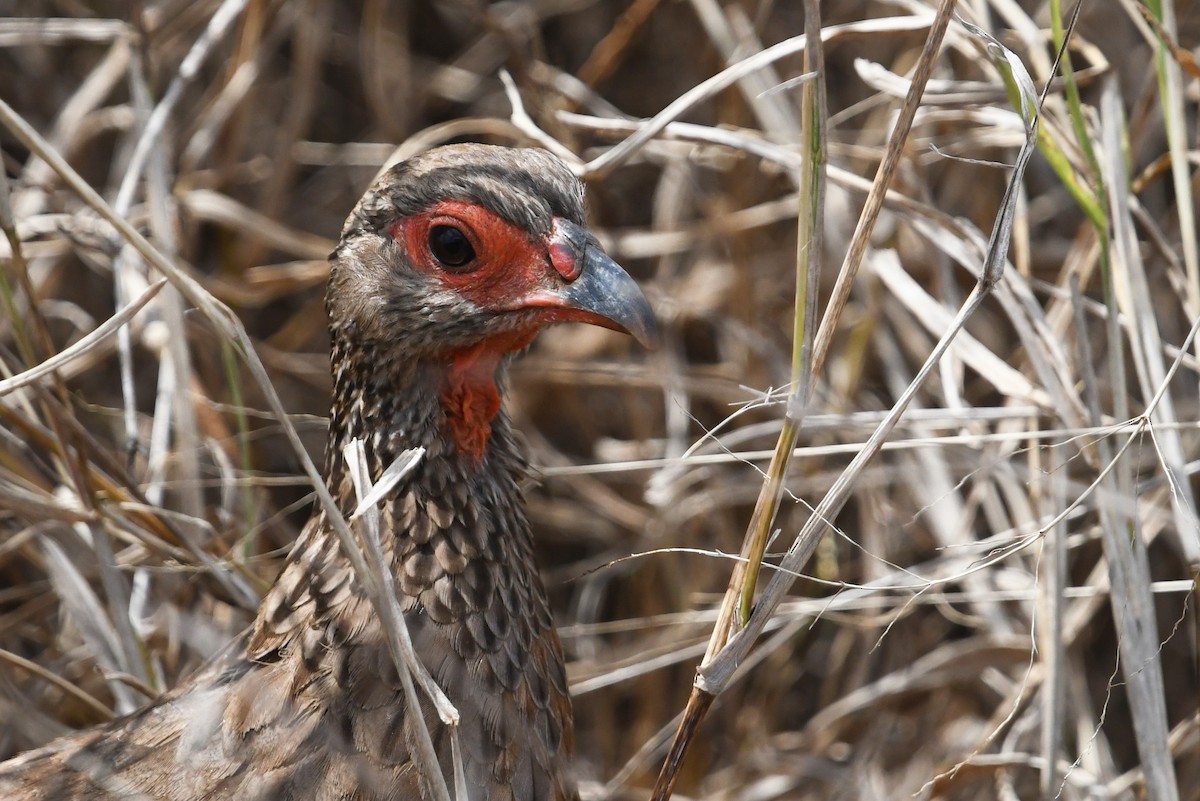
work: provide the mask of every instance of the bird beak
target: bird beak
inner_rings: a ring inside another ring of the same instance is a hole
[[[657,347],[659,336],[656,322],[651,306],[634,280],[596,244],[584,252],[581,274],[561,294],[568,306],[601,319],[591,321],[633,335],[645,348]]]
[[[612,259],[604,252],[593,235],[578,225],[557,217],[550,239],[551,260],[559,276],[564,280],[551,289],[543,288],[525,297],[521,306],[547,308],[551,320],[584,322],[631,334],[646,348],[655,348],[659,340],[658,328],[651,306],[634,280]]]

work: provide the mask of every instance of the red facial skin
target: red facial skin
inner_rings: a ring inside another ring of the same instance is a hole
[[[565,282],[576,280],[582,269],[573,250],[556,238],[553,230],[546,240],[534,241],[525,231],[478,205],[459,201],[445,201],[428,210],[396,222],[389,231],[406,250],[415,267],[481,308],[502,312],[536,308],[544,310],[529,327],[496,335],[468,348],[448,351],[445,355],[450,366],[440,394],[451,435],[459,450],[477,462],[483,457],[490,437],[492,421],[502,405],[494,374],[503,355],[528,347],[542,326],[553,322],[579,321],[613,327],[612,323],[594,314],[567,306],[559,293]],[[470,242],[476,257],[461,268],[446,267],[433,256],[428,245],[430,231],[439,225],[457,228]]]

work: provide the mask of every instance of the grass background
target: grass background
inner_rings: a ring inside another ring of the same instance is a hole
[[[803,4],[765,0],[515,0],[503,3],[304,0],[0,1],[0,145],[6,177],[0,342],[0,757],[134,708],[175,683],[244,626],[312,506],[311,484],[231,329],[196,308],[198,297],[225,303],[242,323],[308,453],[320,462],[329,392],[323,298],[326,257],[349,210],[386,159],[453,139],[528,145],[530,123],[515,124],[499,71],[509,71],[532,123],[568,151],[591,160],[723,68],[805,32]],[[709,713],[685,763],[676,797],[751,799],[1200,798],[1200,675],[1196,610],[1200,541],[1195,504],[1200,368],[1189,334],[1200,313],[1196,210],[1199,9],[1195,3],[1086,2],[1069,48],[1071,80],[1055,76],[1041,117],[1040,148],[1020,182],[1005,275],[943,357],[876,459],[852,475],[851,492],[762,638]],[[781,428],[793,370],[798,218],[807,201],[796,188],[803,86],[822,86],[828,113],[818,312],[824,309],[850,246],[865,197],[903,108],[916,115],[806,409],[766,561],[774,565],[926,358],[973,286],[1025,130],[981,39],[952,22],[922,97],[904,100],[936,3],[824,3],[824,60],[808,84],[800,49],[701,99],[626,161],[588,179],[592,220],[608,249],[642,283],[664,326],[664,347],[647,353],[626,337],[583,326],[552,328],[513,369],[510,405],[544,475],[528,497],[575,690],[580,773],[586,798],[646,798],[686,700]],[[1052,76],[1058,28],[1072,13],[1055,2],[979,2],[956,10],[1012,50],[1040,89]],[[20,130],[21,119],[183,273],[157,292],[120,337],[84,338],[160,278]],[[31,384],[8,381],[75,345],[79,354]],[[142,129],[161,121],[141,169],[128,178]]]

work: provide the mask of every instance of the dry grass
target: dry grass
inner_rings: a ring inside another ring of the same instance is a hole
[[[385,159],[454,138],[552,145],[589,162],[592,215],[612,254],[640,279],[663,321],[665,345],[654,354],[600,329],[552,329],[514,370],[512,405],[545,476],[529,498],[575,689],[580,763],[587,798],[646,798],[683,708],[782,428],[794,371],[801,132],[804,50],[787,40],[804,33],[801,2],[413,2],[302,0],[95,2],[9,0],[0,23],[0,99],[13,114],[4,122],[0,318],[0,758],[135,707],[178,681],[245,624],[312,504],[304,453],[320,460],[329,387],[322,299],[325,258],[349,209]],[[826,526],[810,527],[798,548],[815,551],[772,616],[758,608],[765,629],[714,703],[685,762],[676,797],[760,799],[1200,798],[1200,701],[1197,490],[1200,285],[1196,238],[1197,47],[1200,4],[1151,4],[1150,22],[1133,0],[1088,3],[1040,117],[1040,151],[1020,181],[1003,276],[952,341],[873,461],[844,472],[911,382],[975,284],[1025,130],[983,41],[952,22],[923,95],[904,101],[937,3],[825,3],[823,60],[816,73],[828,110],[818,316],[824,313],[897,118],[915,112],[871,234],[803,412],[760,588],[832,486],[849,490]],[[1053,77],[1059,3],[960,2],[958,12],[1012,49],[1040,88]],[[100,196],[86,197],[21,129],[23,120]],[[665,126],[638,147],[616,145],[666,108]],[[527,116],[514,115],[499,70],[510,72]],[[145,304],[125,327],[105,322],[136,301]],[[739,80],[705,83],[732,64]]]

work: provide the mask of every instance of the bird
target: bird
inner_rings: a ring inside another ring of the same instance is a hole
[[[380,176],[351,211],[331,260],[326,305],[331,340],[332,401],[323,479],[344,516],[358,504],[344,448],[359,439],[373,482],[401,453],[423,448],[423,457],[380,502],[381,546],[399,607],[417,656],[459,713],[460,784],[469,799],[528,801],[578,799],[571,763],[573,720],[562,651],[535,556],[521,487],[531,467],[503,405],[507,363],[551,323],[580,322],[621,331],[652,347],[658,333],[652,309],[636,283],[604,250],[586,224],[584,187],[565,163],[545,150],[469,143],[440,146],[396,164]],[[15,801],[262,799],[266,801],[412,801],[435,798],[439,777],[427,775],[414,758],[418,715],[427,722],[444,786],[455,789],[451,734],[424,701],[410,707],[363,578],[352,567],[325,512],[318,507],[297,539],[249,628],[189,678],[143,709],[98,727],[78,732],[0,764],[0,798]]]

